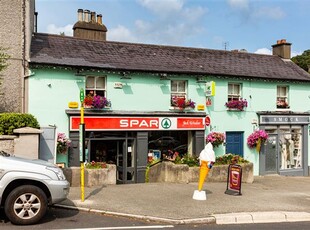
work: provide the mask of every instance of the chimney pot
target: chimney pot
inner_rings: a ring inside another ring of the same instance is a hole
[[[103,15],[99,14],[97,16],[97,23],[100,25],[102,25],[102,16]]]
[[[78,21],[83,21],[83,9],[78,9]]]
[[[91,21],[92,23],[96,23],[96,12],[91,12]]]
[[[89,22],[90,21],[89,17],[90,11],[88,10],[84,10],[84,20],[85,22]]]

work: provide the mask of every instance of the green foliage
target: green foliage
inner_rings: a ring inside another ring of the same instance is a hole
[[[13,130],[19,128],[25,127],[40,128],[39,124],[37,120],[34,116],[30,114],[14,113],[1,113],[0,116],[0,135],[9,135],[13,134]]]
[[[249,163],[249,161],[245,159],[238,155],[229,153],[230,154],[225,154],[221,156],[216,157],[216,161],[214,165],[227,165],[233,163],[238,163],[236,164],[245,163]],[[185,155],[183,158],[177,157],[175,161],[173,162],[176,164],[186,164],[190,167],[200,166],[199,165],[199,159],[197,156]]]
[[[199,166],[199,160],[197,156],[192,156],[188,154],[186,155],[183,156],[185,157],[181,158],[178,156],[177,156],[175,161],[173,162],[176,164],[186,164],[190,167]]]
[[[85,164],[85,168],[90,169],[98,169],[107,168],[107,166],[106,162],[99,162],[91,161],[93,162],[89,162]]]
[[[10,57],[9,55],[5,53],[5,50],[7,50],[1,47],[0,48],[0,72],[6,68],[8,64],[7,65],[7,61]]]
[[[240,164],[241,163],[250,163],[248,162],[250,161],[246,160],[240,156],[235,154],[227,153],[229,154],[225,154],[221,156],[216,157],[216,161],[214,165],[224,165],[234,163]]]
[[[298,55],[290,59],[293,61],[293,62],[302,68],[306,71],[309,71],[310,65],[310,49],[305,51],[304,51],[302,55]]]

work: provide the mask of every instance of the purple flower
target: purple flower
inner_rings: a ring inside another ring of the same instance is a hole
[[[245,106],[246,108],[248,104],[248,103],[246,99],[242,99],[242,98],[238,100],[232,100],[228,102],[225,103],[225,106],[228,108],[232,108],[237,109],[241,111],[243,111]]]
[[[259,138],[263,143],[267,140],[268,136],[268,134],[263,130],[258,130],[254,132],[247,138],[247,143],[250,148],[255,148],[258,143]]]

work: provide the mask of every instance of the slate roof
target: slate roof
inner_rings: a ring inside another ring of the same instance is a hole
[[[277,56],[219,50],[170,46],[104,41],[95,41],[65,36],[37,33],[32,37],[30,64],[56,65],[73,67],[98,68],[109,70],[136,71],[157,72],[161,73],[211,75],[272,79],[277,80],[310,81],[310,74],[309,74],[289,60],[284,60]]]

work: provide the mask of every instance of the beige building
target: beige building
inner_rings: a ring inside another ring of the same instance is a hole
[[[0,31],[0,46],[8,50],[5,52],[11,56],[8,62],[9,66],[5,70],[0,73],[0,112],[27,112],[27,101],[25,89],[27,78],[30,74],[28,70],[29,54],[30,45],[32,33],[34,31],[35,13],[34,11],[35,7],[35,0],[1,0],[0,15],[1,26]]]

